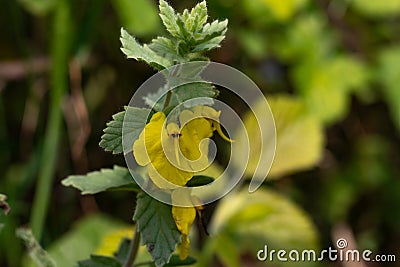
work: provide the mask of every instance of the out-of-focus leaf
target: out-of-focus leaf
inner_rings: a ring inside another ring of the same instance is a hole
[[[356,9],[360,12],[368,16],[375,17],[383,17],[400,15],[400,1],[396,0],[375,1],[353,0],[351,2],[351,3],[354,7]]]
[[[212,231],[217,235],[225,235],[231,237],[241,253],[249,252],[245,255],[253,255],[256,259],[256,253],[266,245],[271,249],[277,250],[282,249],[288,250],[295,249],[316,249],[318,246],[318,239],[315,227],[307,215],[298,207],[282,196],[271,191],[261,188],[251,194],[246,190],[229,195],[222,199],[213,217],[211,225]],[[286,263],[276,263],[280,266]],[[223,246],[216,248],[223,250]]]
[[[122,264],[116,259],[111,257],[99,256],[95,255],[91,255],[89,260],[79,261],[78,264],[79,267],[122,267]]]
[[[61,181],[64,186],[72,186],[80,190],[82,195],[89,194],[94,194],[108,190],[123,190],[139,192],[141,188],[137,185],[128,169],[124,167],[120,167],[115,165],[113,169],[102,169],[99,171],[91,172],[85,175],[71,175]]]
[[[42,267],[57,267],[56,263],[46,251],[42,249],[42,248],[35,238],[32,233],[32,230],[28,228],[18,228],[16,231],[16,235],[23,240],[25,245],[28,249],[29,254],[30,258],[34,261],[37,266]]]
[[[304,103],[299,99],[286,95],[277,95],[267,98],[274,117],[277,132],[275,157],[268,177],[277,178],[289,173],[306,169],[311,167],[317,164],[322,154],[323,144],[323,134],[321,125],[315,118],[308,114]],[[244,123],[250,138],[250,154],[249,163],[245,172],[248,176],[262,179],[266,177],[258,177],[255,171],[259,163],[260,151],[262,142],[265,150],[274,149],[274,147],[266,137],[261,137],[257,122],[252,113],[248,113],[244,118]],[[244,161],[238,157],[234,157],[238,159],[234,164],[243,164]],[[246,137],[242,131],[238,136],[238,139]]]
[[[271,44],[280,55],[283,58],[288,62],[297,63],[301,60],[300,63],[307,62],[315,62],[327,56],[331,51],[335,40],[327,27],[326,20],[324,17],[316,15],[308,15],[300,17],[291,24],[291,26],[281,39],[279,39],[275,44]]]
[[[28,11],[36,15],[42,16],[45,15],[51,11],[55,6],[57,2],[56,0],[18,0]]]
[[[121,22],[123,27],[124,27],[137,36],[148,35],[156,33],[161,26],[159,20],[157,8],[154,2],[150,0],[115,0],[111,1],[118,16]]]
[[[252,31],[247,29],[243,29],[245,30],[242,30],[237,33],[238,39],[238,40],[241,44],[244,52],[248,53],[251,57],[255,59],[259,59],[265,57],[265,56],[267,52],[267,42],[264,35],[261,32],[257,31]]]
[[[216,247],[215,251],[216,255],[220,261],[225,265],[223,266],[235,267],[239,267],[240,265],[240,256],[239,249],[234,239],[232,239],[230,235],[224,234],[222,233],[215,237],[216,239]]]
[[[100,245],[98,246],[96,250],[93,254],[97,255],[106,256],[113,256],[119,249],[123,243],[123,240],[128,240],[133,237],[132,236],[134,231],[134,227],[128,226],[130,227],[125,227],[108,233],[105,235],[103,235]]]
[[[57,264],[57,267],[67,267],[76,266],[77,261],[86,259],[98,248],[104,235],[115,230],[126,227],[126,225],[102,215],[95,215],[82,219],[67,233],[51,245],[48,249],[50,256],[54,259]],[[34,267],[33,263],[29,262],[30,263],[23,266]]]
[[[107,127],[103,130],[104,134],[102,135],[101,140],[99,144],[105,151],[110,151],[114,154],[122,153],[122,152],[126,153],[132,150],[132,146],[134,142],[139,136],[146,124],[147,118],[151,113],[150,110],[146,109],[138,108],[134,107],[126,106],[124,111],[117,113],[112,116],[113,120],[107,123]]]
[[[388,104],[394,121],[399,131],[400,131],[400,91],[399,87],[400,83],[400,47],[393,47],[385,50],[380,54],[379,59],[379,68],[377,71],[378,78],[384,86],[384,90],[385,98]]]
[[[275,19],[277,21],[282,22],[286,22],[293,17],[293,15],[307,4],[309,0],[287,0],[283,1],[279,0],[247,0],[243,2],[245,5],[245,9],[249,14],[251,16],[262,16]]]
[[[171,256],[177,245],[181,240],[181,235],[175,224],[173,217],[172,218],[171,206],[163,203],[142,192],[137,197],[137,205],[134,216],[134,220],[136,221],[142,236],[142,244],[146,246],[154,261],[157,267],[167,264],[170,260]]]
[[[9,213],[10,209],[9,205],[6,200],[7,200],[7,197],[5,195],[1,194],[0,195],[0,233],[4,225],[4,217]]]
[[[122,228],[114,230],[109,232],[105,235],[103,235],[101,242],[99,246],[93,254],[98,255],[110,257],[116,256],[115,257],[119,262],[124,263],[126,259],[129,252],[129,247],[134,230],[135,232],[135,227],[127,226]],[[147,250],[145,246],[140,246],[135,262],[136,263],[140,263],[147,262],[151,261],[151,257]]]
[[[360,92],[367,88],[367,83],[369,79],[369,73],[366,67],[359,61],[349,56],[338,56],[333,58],[312,63],[300,65],[295,71],[294,78],[299,92],[303,97],[309,111],[324,123],[328,124],[343,118],[347,113],[350,103],[350,95],[354,92]]]

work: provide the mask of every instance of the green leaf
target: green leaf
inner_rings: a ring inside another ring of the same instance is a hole
[[[181,37],[180,36],[180,30],[178,25],[177,24],[177,20],[178,18],[174,10],[166,1],[162,0],[160,0],[159,4],[160,16],[164,25],[169,33],[173,36],[177,38]]]
[[[274,117],[276,128],[277,140],[274,160],[270,171],[268,177],[278,178],[293,172],[310,168],[317,164],[322,155],[323,149],[323,132],[322,127],[318,120],[308,113],[304,103],[299,99],[286,95],[276,95],[267,98]],[[245,173],[250,177],[254,175],[255,178],[264,179],[265,177],[254,173],[258,167],[262,143],[264,151],[273,150],[274,146],[269,143],[268,136],[261,136],[256,119],[250,112],[243,119],[249,137],[251,137],[250,142],[250,156],[247,168]],[[237,165],[243,164],[247,160],[239,156],[234,158]],[[244,132],[238,132],[238,141],[243,138],[246,138]],[[256,105],[255,110],[262,108],[262,106]]]
[[[264,22],[273,19],[279,22],[286,22],[290,19],[295,15],[297,11],[306,6],[309,1],[307,0],[287,0],[283,1],[269,0],[244,0],[244,7],[246,12],[249,13],[248,15],[253,17],[253,19],[258,19]]]
[[[122,153],[122,152],[126,153],[132,150],[133,143],[139,136],[146,124],[148,116],[151,114],[150,110],[127,106],[126,106],[124,111],[118,113],[113,115],[113,120],[107,123],[107,127],[103,130],[104,134],[102,135],[101,140],[99,144],[105,151],[110,151],[114,154]],[[124,139],[122,138],[124,134]]]
[[[190,32],[196,33],[200,31],[202,29],[208,18],[206,1],[203,1],[199,3],[190,11],[190,14],[186,9],[182,16],[184,19],[186,29]]]
[[[151,66],[159,70],[164,69],[172,65],[169,60],[157,54],[157,53],[150,49],[148,45],[141,45],[125,30],[121,27],[121,36],[120,40],[122,44],[121,50],[128,58],[132,58],[141,61],[145,62]]]
[[[32,233],[32,230],[28,228],[18,228],[16,231],[16,235],[24,241],[24,243],[28,250],[30,258],[35,262],[37,266],[42,267],[55,267],[57,266],[55,262],[45,250],[43,250],[39,243],[36,240]]]
[[[111,232],[124,228],[127,225],[122,223],[104,215],[97,214],[86,217],[80,220],[75,224],[73,225],[72,229],[57,240],[48,248],[48,251],[51,256],[56,262],[58,267],[67,267],[76,266],[78,261],[87,259],[90,254],[94,253],[101,243],[104,236]],[[35,266],[30,261],[29,263],[22,265],[31,267]]]
[[[210,25],[210,23],[205,24],[203,28],[201,33],[196,38],[196,44],[192,50],[194,52],[199,52],[208,51],[215,48],[220,47],[220,43],[225,39],[225,34],[227,30],[227,28],[228,20],[226,19],[222,21],[221,22],[217,20],[213,21]]]
[[[360,12],[368,16],[381,18],[385,18],[389,16],[395,16],[400,14],[400,1],[396,0],[374,1],[354,0],[350,2],[354,7],[356,9]]]
[[[173,64],[181,63],[186,61],[186,59],[178,54],[176,41],[170,39],[165,37],[158,37],[154,39],[153,39],[149,45],[150,50],[151,49],[159,55],[163,57],[168,59]]]
[[[103,256],[91,255],[89,260],[79,261],[78,264],[79,267],[122,267],[122,265],[119,261],[114,258],[108,257]]]
[[[400,92],[399,88],[400,80],[400,46],[388,48],[382,52],[379,56],[379,67],[377,73],[378,79],[382,82],[383,86],[383,92],[388,105],[392,116],[395,123],[400,132]]]
[[[223,266],[238,267],[240,266],[240,258],[239,249],[235,241],[229,235],[223,234],[219,234],[216,238],[216,242],[215,246],[216,246],[215,252],[218,259],[225,265]]]
[[[261,188],[253,193],[243,190],[234,194],[228,195],[221,200],[214,214],[211,224],[211,230],[217,237],[221,236],[225,239],[229,236],[229,240],[220,240],[223,243],[233,243],[241,254],[252,255],[256,261],[256,255],[255,251],[262,249],[267,244],[269,251],[283,249],[287,251],[294,249],[318,249],[318,238],[316,228],[306,213],[293,203],[286,198],[272,191]],[[225,245],[215,246],[215,250],[225,250]],[[229,254],[229,251],[221,251],[216,254]],[[286,263],[277,263],[277,266],[282,266]]]
[[[162,266],[166,264],[170,261],[171,256],[177,245],[181,240],[180,233],[177,228],[172,216],[171,206],[162,203],[142,192],[137,197],[137,205],[134,216],[134,220],[136,221],[142,236],[142,244],[147,246],[147,248],[157,266]]]
[[[181,260],[178,255],[174,255],[176,254],[172,255],[168,264],[164,265],[164,267],[182,266],[186,266],[195,264],[196,263],[196,259],[190,256],[188,256],[185,260]]]
[[[125,262],[129,254],[131,240],[126,238],[123,238],[120,243],[119,246],[118,250],[115,253],[115,258],[119,260],[121,263]]]
[[[150,0],[137,0],[133,1],[129,0],[116,0],[110,2],[113,6],[123,26],[124,27],[136,35],[148,35],[156,33],[160,27],[158,14],[156,5]],[[143,23],[144,20],[147,23]]]
[[[216,20],[211,23],[205,24],[208,18],[206,2],[204,1],[196,5],[190,12],[186,8],[182,14],[176,14],[173,8],[167,4],[164,0],[160,0],[160,15],[169,33],[179,41],[177,44],[177,49],[182,56],[190,54],[190,53],[207,51],[220,46],[220,44],[225,37],[228,20],[220,21]]]
[[[4,227],[4,223],[5,217],[10,211],[10,207],[6,200],[8,200],[7,199],[6,195],[0,194],[0,233],[3,227]]]
[[[369,72],[363,63],[352,57],[348,56],[338,56],[299,66],[294,72],[298,92],[303,96],[309,112],[313,114],[326,124],[332,123],[342,118],[347,114],[350,103],[350,97],[352,93],[360,92],[366,89],[369,78]]]
[[[186,184],[186,186],[191,187],[196,187],[206,185],[213,182],[214,180],[214,178],[208,176],[202,175],[194,175]]]
[[[99,171],[91,172],[85,175],[75,175],[69,176],[65,179],[61,181],[64,186],[72,186],[80,190],[82,195],[89,194],[94,194],[108,190],[117,190],[120,188],[131,191],[140,191],[140,187],[136,184],[128,169],[123,167],[116,166],[112,169],[102,169]]]
[[[198,105],[211,105],[215,102],[211,99],[217,97],[219,92],[211,83],[203,82],[193,82],[195,83],[190,83],[179,86],[171,90],[173,94],[172,95],[169,106],[173,107],[179,104],[184,103],[184,107],[189,108]],[[166,98],[167,86],[161,88],[154,94],[150,94],[144,97],[145,103],[153,109],[157,111],[161,111]],[[194,99],[196,98],[204,98],[202,99]]]

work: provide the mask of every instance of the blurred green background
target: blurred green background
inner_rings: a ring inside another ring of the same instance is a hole
[[[225,225],[224,231],[210,242],[198,237],[196,254],[203,265],[260,266],[254,256],[261,244],[268,242],[278,248],[296,247],[301,248],[333,246],[337,238],[344,237],[361,249],[369,249],[376,253],[400,255],[400,1],[326,0],[317,1],[305,0],[209,0],[208,5],[210,18],[229,19],[227,37],[222,47],[208,54],[212,60],[230,65],[250,76],[271,100],[271,107],[278,123],[278,143],[277,160],[266,183],[256,199],[266,207],[246,202],[246,198],[239,195],[236,200],[224,200],[214,215],[212,228]],[[157,0],[21,0],[17,1],[3,0],[0,11],[0,146],[0,193],[6,194],[12,209],[0,234],[0,266],[21,267],[25,250],[15,235],[15,228],[29,224],[41,236],[40,241],[43,246],[59,253],[57,257],[72,258],[91,253],[98,247],[105,232],[130,222],[136,197],[129,193],[104,193],[94,196],[79,196],[78,192],[61,186],[60,180],[71,174],[81,174],[116,164],[125,166],[124,158],[104,152],[98,146],[106,122],[126,105],[137,87],[155,72],[142,63],[126,59],[120,51],[119,35],[121,25],[143,42],[165,33],[158,15]],[[252,226],[255,221],[263,233],[261,243],[252,244]],[[169,1],[179,11],[194,6],[197,1]],[[224,215],[224,209],[231,209],[230,203],[237,203],[237,214]],[[400,266],[395,263],[368,263],[367,266]],[[271,223],[268,213],[280,222],[294,221],[290,223]],[[260,218],[253,207],[266,211]],[[325,263],[320,266],[343,266],[339,263]],[[220,98],[229,103],[229,96],[222,94]],[[285,263],[274,263],[270,266],[286,266]]]

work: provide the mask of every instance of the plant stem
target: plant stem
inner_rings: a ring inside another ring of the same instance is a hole
[[[134,233],[133,238],[130,244],[129,253],[126,261],[124,265],[124,267],[132,267],[138,252],[139,247],[140,243],[140,234],[137,223],[135,229]]]
[[[164,103],[163,110],[165,110],[168,106],[170,102],[171,98],[172,95],[171,90],[167,92],[166,99]]]
[[[62,97],[67,90],[68,78],[68,56],[70,35],[69,37],[70,14],[69,1],[63,0],[59,0],[55,11],[53,24],[54,24],[51,48],[51,52],[52,66],[50,76],[51,81],[49,116],[44,142],[39,173],[32,210],[30,223],[34,234],[39,241],[41,237],[46,216],[49,204],[50,195],[57,159],[58,146],[61,132],[62,112],[61,113]]]

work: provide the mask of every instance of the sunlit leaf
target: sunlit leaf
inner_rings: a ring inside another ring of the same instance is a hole
[[[396,0],[375,1],[353,0],[349,2],[354,6],[354,8],[358,11],[368,16],[375,17],[380,17],[395,16],[400,14],[400,1]]]
[[[126,153],[132,150],[132,146],[134,141],[139,137],[139,135],[145,126],[148,117],[151,110],[126,106],[124,111],[118,113],[113,115],[113,120],[107,123],[107,127],[103,130],[104,134],[102,135],[101,140],[99,144],[105,151],[110,151],[114,154],[122,153],[122,152]],[[124,139],[122,138],[124,134]]]
[[[114,169],[102,169],[99,171],[91,172],[85,175],[72,175],[67,177],[67,178],[61,181],[64,186],[71,186],[76,188],[80,190],[82,194],[94,194],[108,190],[119,190],[136,191],[136,192],[140,191],[140,187],[137,185],[128,169],[124,167],[114,166]]]
[[[269,19],[273,19],[280,22],[285,22],[292,18],[294,14],[307,4],[309,0],[287,0],[283,1],[279,0],[246,0],[244,2],[246,11],[250,13],[249,15],[258,17],[262,15]]]
[[[169,262],[172,254],[175,249],[177,244],[181,241],[180,233],[172,217],[171,208],[169,205],[162,203],[148,195],[142,192],[143,193],[138,194],[137,201],[137,205],[134,216],[134,220],[136,221],[142,236],[142,244],[146,246],[154,261],[157,266],[161,266]]]
[[[309,111],[311,113],[323,122],[328,124],[343,118],[347,114],[350,103],[350,97],[352,93],[359,92],[367,89],[367,83],[369,80],[369,72],[362,62],[349,56],[338,56],[333,58],[305,64],[299,66],[295,70],[294,75],[294,79],[297,85],[297,89],[303,97]]]
[[[229,236],[237,246],[238,250],[242,253],[248,255],[252,255],[255,260],[257,251],[264,248],[264,245],[268,245],[269,249],[283,249],[287,250],[296,249],[316,249],[318,246],[318,241],[316,229],[312,222],[305,212],[284,197],[276,193],[261,188],[253,193],[249,193],[247,189],[240,192],[229,195],[222,199],[215,213],[211,224],[212,230],[217,236],[220,235]],[[222,245],[215,248],[218,250],[225,250],[224,246]]]
[[[277,137],[275,157],[268,177],[279,178],[283,175],[302,170],[312,167],[317,164],[322,155],[323,143],[323,136],[322,127],[316,119],[308,114],[305,105],[300,99],[286,95],[276,95],[267,98],[275,120]],[[259,163],[261,144],[263,142],[263,149],[269,150],[274,148],[267,136],[261,137],[257,122],[254,116],[249,112],[244,119],[244,123],[250,137],[250,154],[249,163],[245,173],[249,176],[262,179],[266,177],[258,177],[255,171]],[[242,164],[246,160],[236,156],[237,160],[236,164]],[[245,138],[244,132],[240,132],[238,139]],[[257,112],[257,105],[254,111]]]
[[[126,225],[102,215],[95,215],[83,219],[74,225],[70,231],[65,234],[59,239],[53,243],[51,245],[48,249],[50,256],[54,259],[57,264],[57,267],[67,267],[76,266],[78,261],[86,259],[93,253],[100,244],[102,237],[109,232],[114,231],[117,229],[125,227]],[[23,266],[35,267],[30,261],[30,263]]]

